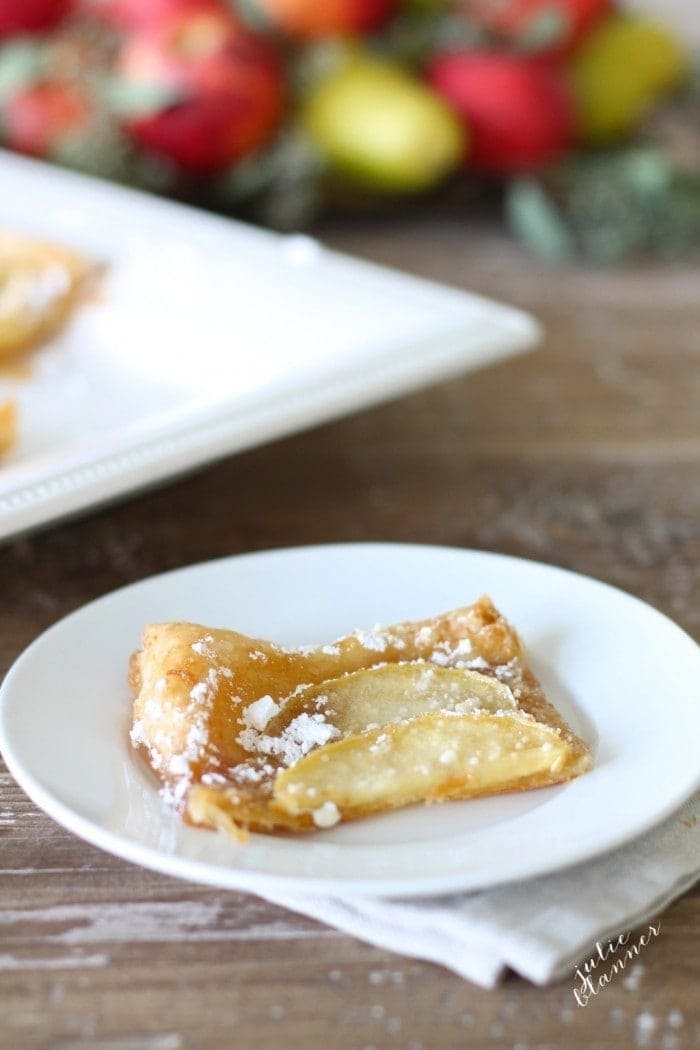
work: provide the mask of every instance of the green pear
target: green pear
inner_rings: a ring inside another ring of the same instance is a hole
[[[613,13],[599,23],[586,38],[571,60],[569,70],[582,136],[586,142],[603,146],[632,132],[659,98],[679,85],[688,71],[688,57],[679,39],[669,30],[644,17],[623,13]]]
[[[458,166],[467,146],[464,128],[452,111],[432,90],[397,66],[380,60],[355,56],[315,86],[306,101],[302,114],[302,122],[313,144],[332,170],[354,185],[378,191],[409,193],[430,189]]]

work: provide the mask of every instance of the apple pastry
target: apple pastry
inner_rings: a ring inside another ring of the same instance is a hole
[[[248,829],[263,832],[312,830],[415,803],[461,799],[546,786],[567,781],[591,768],[591,752],[548,701],[527,663],[519,637],[486,596],[472,605],[422,621],[358,631],[320,647],[288,648],[231,631],[178,622],[149,625],[143,633],[142,647],[131,660],[130,682],[134,695],[131,741],[160,780],[164,796],[190,823],[219,829],[243,839]]]
[[[79,254],[67,248],[6,231],[0,231],[0,359],[41,344],[59,330],[67,320],[78,302],[87,279],[94,270],[93,266]]]
[[[14,400],[8,399],[6,400],[0,400],[0,458],[5,453],[9,451],[16,441],[17,433],[17,406]]]

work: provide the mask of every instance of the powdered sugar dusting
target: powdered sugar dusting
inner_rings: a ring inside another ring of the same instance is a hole
[[[200,757],[208,741],[208,720],[219,681],[219,671],[213,667],[208,670],[205,678],[194,686],[190,693],[190,698],[195,709],[193,723],[189,731],[184,755],[192,761]]]
[[[337,824],[341,820],[341,815],[336,804],[331,801],[326,801],[319,807],[312,811],[312,820],[317,827],[322,829],[331,827]]]
[[[239,784],[262,784],[270,781],[275,772],[275,768],[271,763],[264,761],[259,757],[237,765],[228,770],[228,780],[232,780]],[[225,783],[227,778],[222,778]]]
[[[232,678],[232,672],[229,668],[212,666],[207,670],[206,675],[191,688],[189,696],[190,702],[188,714],[189,729],[182,748],[165,759],[172,746],[172,738],[167,734],[156,732],[150,740],[150,759],[154,769],[163,770],[176,782],[167,784],[160,790],[163,797],[172,804],[179,805],[186,794],[192,779],[192,766],[204,757],[209,741],[208,720],[222,678]],[[131,739],[134,744],[147,744],[145,728],[141,720],[134,722],[131,732]],[[153,699],[145,704],[147,714],[157,718],[159,707]],[[183,712],[177,712],[181,720],[186,716]],[[156,711],[148,711],[151,704],[155,705]],[[159,679],[155,684],[156,691],[162,692],[158,689]],[[206,646],[206,638],[200,644]]]
[[[264,735],[251,727],[246,728],[238,735],[238,742],[249,752],[278,757],[286,767],[296,763],[314,747],[324,745],[340,736],[339,730],[325,721],[324,716],[320,713],[311,714],[303,713],[293,719],[279,736]]]
[[[325,655],[334,656],[339,656],[341,652],[340,646],[336,643],[331,643],[319,647],[315,645],[302,645],[290,650],[284,650],[293,653],[297,655],[306,657],[314,655],[320,652]]]
[[[243,712],[241,720],[246,727],[260,732],[264,730],[271,718],[279,712],[280,706],[273,700],[272,696],[268,694],[251,703]]]
[[[463,638],[454,643],[447,640],[437,643],[429,657],[429,661],[439,666],[450,667],[460,669],[471,667],[473,661],[467,661],[472,651],[472,645],[469,639]]]
[[[211,634],[207,634],[201,639],[192,643],[190,648],[197,654],[209,657],[211,659],[216,659],[216,654],[212,646],[214,640]]]
[[[387,639],[380,626],[374,626],[376,627],[369,631],[358,629],[352,632],[352,636],[366,649],[381,653],[385,652],[387,648]]]
[[[479,671],[489,669],[490,667],[489,663],[481,656],[476,657],[464,662],[463,667],[467,669]]]

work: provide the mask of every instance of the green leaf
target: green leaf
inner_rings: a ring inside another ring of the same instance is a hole
[[[114,77],[107,80],[102,89],[105,102],[109,109],[120,117],[135,118],[151,116],[177,103],[180,96],[172,87],[144,82],[137,82]]]
[[[290,64],[290,76],[295,94],[302,96],[311,93],[316,85],[342,68],[352,53],[344,39],[330,38],[307,46],[299,50]]]
[[[237,163],[219,177],[216,187],[220,198],[233,207],[246,206],[253,209],[254,214],[265,223],[281,230],[297,230],[306,227],[320,209],[322,202],[322,187],[321,180],[324,170],[324,162],[303,133],[293,126],[284,132],[268,148]]]
[[[668,160],[660,150],[649,149],[645,150],[631,150],[625,156],[623,162],[623,172],[628,184],[633,191],[643,196],[657,196],[668,192],[672,179],[672,170]]]
[[[233,13],[242,19],[253,30],[259,32],[269,31],[271,27],[271,21],[270,17],[260,5],[254,0],[227,0],[228,6],[233,9]]]
[[[567,38],[571,30],[571,17],[561,8],[553,7],[543,9],[538,15],[517,38],[518,50],[529,53],[542,51],[560,43]]]
[[[4,102],[20,91],[39,81],[44,76],[47,66],[46,52],[42,46],[28,40],[20,40],[0,46],[0,103]]]
[[[445,16],[436,23],[434,37],[436,49],[440,51],[456,52],[476,50],[489,44],[489,34],[484,28],[463,15]]]
[[[512,228],[518,237],[539,256],[550,262],[559,262],[570,258],[574,252],[574,244],[570,233],[551,197],[537,180],[529,178],[520,178],[508,185],[506,196],[506,214]]]

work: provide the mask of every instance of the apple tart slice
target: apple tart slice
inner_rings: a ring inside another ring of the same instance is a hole
[[[486,597],[474,604],[427,620],[356,632],[325,647],[290,649],[232,632],[183,623],[153,624],[144,631],[142,649],[132,657],[130,681],[135,695],[131,739],[161,781],[165,795],[191,823],[221,829],[240,837],[247,831],[305,831],[422,801],[438,801],[540,787],[568,780],[591,767],[590,751],[548,702],[525,660],[520,639]]]
[[[15,442],[17,437],[17,405],[15,401],[11,399],[0,400],[0,457],[11,449]]]
[[[0,359],[40,345],[63,327],[84,293],[88,282],[96,273],[96,266],[74,251],[65,247],[0,229]]]

